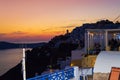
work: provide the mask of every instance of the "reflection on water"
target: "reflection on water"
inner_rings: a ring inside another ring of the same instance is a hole
[[[6,50],[0,50],[0,76],[16,65],[22,60],[22,49],[10,49]]]

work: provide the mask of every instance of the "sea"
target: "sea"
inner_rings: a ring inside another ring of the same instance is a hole
[[[7,72],[8,71],[19,63],[22,59],[22,49],[18,48],[20,49],[12,49],[0,50],[0,76],[1,76]]]

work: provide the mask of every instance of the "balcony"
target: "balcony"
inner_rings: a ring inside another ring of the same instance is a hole
[[[68,68],[64,70],[57,71],[52,73],[47,74],[38,76],[28,79],[26,80],[78,80],[76,75],[78,71],[78,67],[71,67],[69,68]]]

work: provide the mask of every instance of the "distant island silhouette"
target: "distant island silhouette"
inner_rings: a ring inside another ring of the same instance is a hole
[[[32,48],[44,45],[45,44],[47,44],[45,42],[37,43],[23,43],[25,44],[21,43],[13,43],[2,41],[0,41],[0,50],[6,49],[10,49],[21,48],[25,47],[28,48]]]

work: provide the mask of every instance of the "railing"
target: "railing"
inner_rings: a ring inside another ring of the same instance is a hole
[[[74,78],[74,68],[70,68],[68,69],[62,70],[48,74],[43,75],[35,77],[28,79],[26,80],[69,80],[73,78]]]

